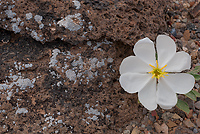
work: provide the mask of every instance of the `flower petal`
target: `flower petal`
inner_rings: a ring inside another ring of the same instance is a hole
[[[193,76],[189,74],[183,73],[179,74],[168,74],[168,76],[166,76],[163,78],[162,79],[175,93],[184,94],[188,93],[194,86],[195,80]]]
[[[156,97],[156,79],[151,79],[142,90],[138,92],[138,98],[142,105],[146,108],[151,111],[156,109],[157,108]]]
[[[146,38],[139,40],[135,45],[133,50],[136,56],[138,56],[138,57],[149,65],[150,64],[154,66],[155,66],[155,59],[156,61],[155,53],[155,49],[154,44],[150,39],[146,37]]]
[[[185,52],[181,51],[183,52],[177,52],[172,59],[168,62],[166,68],[165,66],[166,72],[180,72],[187,69],[190,69],[191,65],[191,58],[189,54]]]
[[[145,73],[151,71],[152,69],[149,65],[144,62],[136,56],[130,56],[126,58],[122,61],[122,62],[120,66],[120,70],[119,68],[120,74],[131,72],[129,73],[143,73],[141,72]]]
[[[150,74],[146,74],[130,73],[125,73],[121,75],[119,79],[119,81],[123,89],[129,93],[135,93],[140,91],[148,82],[151,79],[152,75]]]
[[[163,35],[159,35],[157,38],[156,42],[156,46],[158,57],[158,62],[160,67],[162,67],[166,65],[169,60],[171,60],[174,55],[175,55],[176,51],[176,45],[174,41],[169,36]]]
[[[172,90],[163,80],[164,79],[159,79],[157,87],[157,97],[156,101],[158,105],[159,104],[161,108],[166,109],[170,109],[174,106],[176,105],[177,101],[177,97],[175,92],[173,91]]]

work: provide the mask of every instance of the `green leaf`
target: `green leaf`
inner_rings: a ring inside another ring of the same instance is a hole
[[[189,73],[194,76],[195,80],[200,80],[200,75],[198,74],[197,74]]]
[[[186,96],[192,100],[196,101],[196,96],[191,90],[189,93],[185,94]]]
[[[195,94],[196,97],[200,97],[200,93],[194,90],[190,90]]]
[[[188,104],[186,102],[179,99],[178,100],[178,101],[176,105],[176,107],[188,114],[189,114],[190,110]]]
[[[195,80],[200,80],[200,75],[197,73],[200,72],[200,66],[194,66],[196,67],[192,70],[188,72],[190,74],[194,76]]]
[[[192,70],[187,73],[198,74],[196,73],[200,72],[200,66],[194,66],[196,67]]]

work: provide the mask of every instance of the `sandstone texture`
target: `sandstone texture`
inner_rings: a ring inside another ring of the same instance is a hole
[[[166,5],[169,4],[169,0],[165,1],[161,0],[133,0],[135,1],[129,0],[80,0],[37,0],[2,0],[0,3],[0,27],[7,30],[27,36],[28,35],[35,39],[35,40],[43,43],[52,41],[58,38],[64,41],[67,41],[76,44],[79,42],[90,39],[91,40],[96,40],[105,37],[114,41],[121,41],[126,44],[133,45],[137,40],[146,36],[155,39],[155,35],[159,32],[166,30],[165,13]]]

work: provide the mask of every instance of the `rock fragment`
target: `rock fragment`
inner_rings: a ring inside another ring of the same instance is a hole
[[[185,30],[184,34],[183,35],[184,38],[187,42],[190,38],[190,31],[189,30]]]
[[[187,126],[185,127],[192,128],[196,126],[191,122],[191,120],[190,119],[187,119],[183,121],[183,124]]]
[[[162,130],[161,126],[156,122],[155,124],[154,122],[154,126],[156,130],[156,132],[160,133]]]
[[[197,2],[194,6],[190,11],[189,13],[194,17],[198,16],[200,13],[200,2]]]
[[[131,134],[139,134],[140,132],[140,131],[137,126],[132,130]]]
[[[198,109],[200,109],[200,101],[198,101],[193,105]]]
[[[161,130],[164,134],[168,134],[168,127],[164,122],[161,126]]]

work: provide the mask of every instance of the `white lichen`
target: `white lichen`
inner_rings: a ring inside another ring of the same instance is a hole
[[[52,55],[51,59],[50,57],[49,67],[57,66],[56,63],[58,62],[56,58],[56,57],[60,52],[60,50],[59,49],[55,49],[51,52],[53,52]]]
[[[11,100],[10,99],[12,95],[12,91],[11,91],[9,92],[8,93],[7,100]]]
[[[35,15],[35,17],[34,18],[37,23],[40,23],[42,21],[43,17],[39,15]]]
[[[27,13],[26,15],[26,19],[29,20],[32,18],[32,13]]]
[[[74,15],[69,15],[64,18],[57,23],[60,27],[61,26],[65,27],[65,28],[70,30],[71,31],[76,31],[80,29],[83,24],[80,16],[82,15],[79,13],[78,13]]]
[[[71,80],[75,81],[76,77],[76,73],[70,69],[66,71],[66,77],[69,78],[70,81],[73,81]]]
[[[12,12],[12,10],[5,10],[5,12],[8,18],[12,18],[17,15],[15,14],[17,13]]]
[[[87,41],[87,45],[90,46],[92,45],[91,41]]]
[[[14,18],[10,21],[14,23],[11,23],[12,27],[12,29],[14,32],[15,33],[19,33],[21,30],[19,27],[21,19],[19,17],[17,18],[18,19]]]
[[[44,41],[45,38],[41,37],[44,36],[42,34],[40,35],[37,34],[37,31],[36,33],[34,29],[31,33],[31,37],[35,39],[37,41]]]
[[[28,113],[28,110],[25,108],[18,108],[15,114],[21,114],[24,113],[22,114]]]
[[[76,6],[76,9],[80,9],[81,4],[80,3],[78,0],[75,0],[71,2],[74,2],[74,6]]]
[[[100,115],[100,111],[99,113],[98,109],[95,109],[91,108],[86,111],[85,112],[89,114]]]

